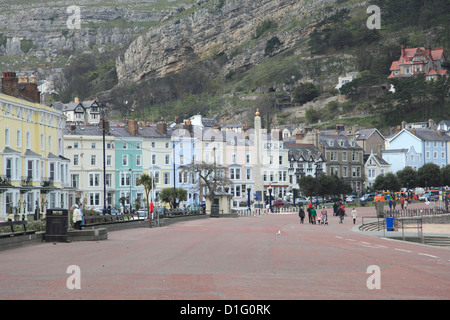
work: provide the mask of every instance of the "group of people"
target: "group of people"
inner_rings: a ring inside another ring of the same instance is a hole
[[[74,209],[73,211],[72,220],[74,225],[74,229],[77,230],[81,230],[85,223],[84,222],[83,204],[79,204],[81,205],[79,207],[76,203],[72,208]]]
[[[318,214],[316,209],[310,202],[307,209],[309,224],[328,224],[328,213],[326,207],[322,205],[322,209]],[[344,215],[346,217],[345,208],[343,204],[340,206],[336,204],[336,208],[333,206],[333,215],[339,216],[339,223],[343,223],[344,219]],[[303,207],[304,206],[300,206],[299,212],[300,222],[302,224],[304,223],[305,215],[305,211]],[[353,221],[353,224],[356,224],[357,212],[354,207],[351,213]]]

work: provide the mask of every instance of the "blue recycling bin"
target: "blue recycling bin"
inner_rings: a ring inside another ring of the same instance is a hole
[[[393,217],[386,217],[386,227],[387,231],[394,231],[394,222],[395,218]]]

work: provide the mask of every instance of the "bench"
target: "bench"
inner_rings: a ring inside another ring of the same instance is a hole
[[[24,235],[33,234],[37,231],[32,230],[28,230],[26,229],[27,221],[24,220],[20,221],[14,221],[0,222],[0,228],[3,227],[8,227],[8,225],[11,229],[11,233],[0,233],[0,238],[11,237],[11,236]],[[19,225],[23,225],[23,227],[24,231],[16,231],[15,232],[14,227]]]
[[[104,214],[106,215],[85,216],[84,221],[85,219],[85,226],[101,225],[104,224],[117,223],[129,221],[133,221],[135,216],[139,218],[139,216],[135,214],[128,214],[116,215]]]

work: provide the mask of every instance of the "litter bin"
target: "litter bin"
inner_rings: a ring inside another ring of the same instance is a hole
[[[217,218],[219,217],[219,207],[220,206],[212,204],[214,205],[211,205],[211,212],[210,217],[214,217]]]
[[[386,227],[387,231],[394,231],[394,219],[396,218],[392,217],[386,217]]]
[[[46,214],[46,228],[45,241],[50,242],[67,242],[67,234],[69,218],[69,211],[66,209],[59,209],[56,208],[52,209],[47,209]]]

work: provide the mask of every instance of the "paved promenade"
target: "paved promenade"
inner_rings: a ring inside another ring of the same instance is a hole
[[[237,299],[242,300],[351,299],[450,299],[450,249],[387,239],[356,231],[349,216],[339,225],[337,217],[330,216],[328,225],[300,224],[298,216],[293,214],[272,215],[257,217],[217,218],[194,220],[157,228],[139,228],[108,233],[108,240],[95,242],[43,243],[0,252],[0,299],[143,299],[194,300],[198,299],[225,300]],[[69,289],[67,283],[72,274],[68,266],[77,266],[80,288]],[[375,215],[374,208],[358,208],[358,224],[362,216]]]

